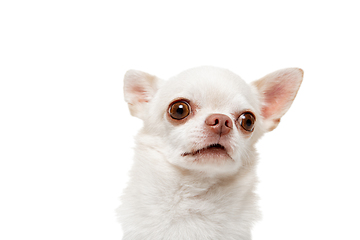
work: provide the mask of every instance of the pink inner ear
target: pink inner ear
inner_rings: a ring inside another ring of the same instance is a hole
[[[284,115],[291,105],[296,95],[302,81],[303,75],[303,70],[298,68],[290,68],[277,71],[266,76],[257,83],[257,86],[260,92],[263,93],[264,106],[262,110],[262,113],[265,118],[270,118],[273,120],[278,120]]]
[[[134,87],[133,85],[132,91],[136,97],[137,101],[141,103],[142,102],[149,102],[149,95],[148,91],[145,90],[144,87],[136,85]]]
[[[266,119],[274,115],[278,115],[282,116],[283,112],[287,110],[287,108],[292,101],[293,100],[291,96],[293,92],[289,83],[286,83],[286,81],[282,82],[278,82],[269,87],[265,92],[264,97],[264,101],[265,105],[263,108],[263,115]]]

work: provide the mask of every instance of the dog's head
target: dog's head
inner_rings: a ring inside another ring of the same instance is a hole
[[[140,71],[131,70],[126,73],[124,87],[125,99],[128,103],[132,115],[141,118],[144,122],[144,133],[163,139],[162,151],[170,163],[183,168],[197,170],[210,173],[234,173],[242,166],[252,161],[254,152],[254,144],[265,132],[273,130],[291,105],[301,84],[303,73],[301,69],[293,68],[276,71],[248,85],[237,75],[227,70],[213,67],[201,67],[185,71],[167,81],[163,81],[156,77]]]

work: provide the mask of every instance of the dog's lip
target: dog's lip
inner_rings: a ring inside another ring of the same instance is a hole
[[[182,156],[186,156],[190,155],[195,156],[195,155],[203,153],[209,150],[216,151],[221,151],[227,154],[226,148],[222,145],[218,143],[213,143],[215,144],[211,144],[203,148],[190,152],[183,153]]]

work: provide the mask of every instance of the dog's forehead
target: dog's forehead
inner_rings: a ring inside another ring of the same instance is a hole
[[[183,72],[172,78],[167,81],[162,89],[162,93],[168,102],[174,99],[181,98],[189,99],[190,101],[194,101],[198,104],[209,105],[221,107],[237,103],[245,105],[249,105],[253,98],[250,86],[242,79],[239,76],[228,70],[214,67],[201,67],[195,68]]]

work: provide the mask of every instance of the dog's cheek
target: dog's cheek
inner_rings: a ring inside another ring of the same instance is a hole
[[[231,154],[230,155],[235,162],[236,166],[241,167],[239,166],[243,166],[246,162],[250,161],[250,157],[249,155],[251,151],[253,145],[253,141],[252,136],[248,136],[244,135],[242,131],[237,131],[233,133],[233,134],[230,141],[231,150]]]
[[[198,127],[195,120],[193,119],[181,124],[174,124],[165,119],[164,123],[163,128],[165,132],[164,138],[167,139],[167,143],[171,144],[172,145],[174,149],[176,149],[182,153],[184,153],[190,150],[192,145],[192,141],[191,139],[193,138],[191,132]]]
[[[174,154],[182,156],[181,155],[181,154],[186,152],[187,138],[187,129],[183,126],[175,126],[177,127],[172,126],[170,128],[169,126],[169,131],[167,131],[164,137],[166,137],[167,141],[168,144],[172,147]]]
[[[231,151],[231,155],[235,162],[242,162],[243,154],[244,153],[246,148],[245,143],[246,145],[246,139],[241,134],[241,133],[236,132],[232,138],[231,143],[230,141]]]

